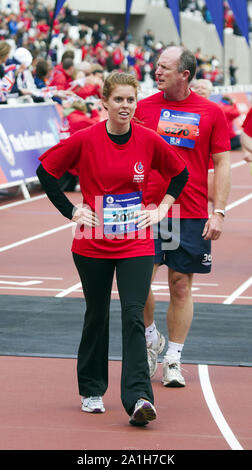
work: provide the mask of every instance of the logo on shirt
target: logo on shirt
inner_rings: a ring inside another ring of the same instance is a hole
[[[164,118],[169,118],[171,114],[170,111],[166,110],[164,110],[163,115]]]
[[[134,166],[134,173],[133,182],[137,182],[137,183],[145,181],[144,180],[144,168],[142,163],[140,162],[136,162]]]
[[[106,199],[106,202],[109,204],[113,204],[114,202],[114,198],[112,196],[108,196]]]

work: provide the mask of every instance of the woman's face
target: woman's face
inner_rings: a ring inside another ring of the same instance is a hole
[[[116,85],[108,99],[103,98],[103,102],[108,112],[109,120],[112,126],[117,129],[124,128],[130,121],[134,115],[136,107],[137,102],[136,97],[136,92],[133,86],[129,85]]]

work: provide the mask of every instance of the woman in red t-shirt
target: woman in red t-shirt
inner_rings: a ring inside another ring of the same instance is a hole
[[[174,149],[153,131],[131,122],[136,108],[138,83],[133,75],[115,72],[109,75],[105,81],[103,89],[103,104],[108,113],[108,119],[83,130],[76,132],[69,138],[61,142],[40,157],[42,163],[36,172],[48,196],[62,214],[76,222],[77,226],[72,247],[74,261],[82,283],[86,304],[85,320],[79,349],[77,366],[79,390],[82,400],[82,410],[88,412],[104,412],[103,396],[107,390],[108,380],[109,315],[112,284],[115,270],[122,314],[122,362],[121,397],[123,405],[130,418],[130,424],[141,426],[156,418],[156,411],[153,405],[154,399],[148,368],[143,312],[150,286],[153,266],[154,244],[149,227],[162,219],[183,188],[187,180],[188,174],[185,164]],[[65,195],[57,191],[57,180],[66,170],[78,165],[80,186],[84,203],[82,207],[74,207]],[[149,173],[152,168],[158,170],[170,184],[160,207],[150,210],[144,209]]]

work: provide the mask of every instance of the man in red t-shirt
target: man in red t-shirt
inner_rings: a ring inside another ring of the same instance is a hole
[[[193,273],[208,273],[211,268],[211,240],[217,240],[222,232],[225,212],[225,208],[230,188],[230,158],[229,154],[230,144],[227,124],[223,112],[218,105],[194,93],[190,88],[190,83],[194,76],[196,68],[195,56],[185,48],[172,46],[162,52],[157,64],[156,74],[158,93],[139,101],[135,116],[137,122],[158,132],[166,141],[168,145],[173,145],[186,163],[189,173],[189,179],[186,187],[177,200],[176,205],[180,204],[180,217],[175,218],[169,210],[168,219],[164,219],[158,228],[155,241],[155,264],[153,274],[154,279],[158,266],[165,263],[168,267],[168,281],[170,292],[170,300],[167,316],[167,323],[169,334],[168,349],[163,362],[163,385],[168,386],[185,386],[185,381],[180,368],[181,352],[191,325],[193,314],[192,287]],[[155,300],[151,290],[145,308],[146,335],[150,376],[153,376],[157,369],[157,358],[164,348],[165,339],[156,329],[154,319]],[[211,218],[208,219],[207,176],[210,155],[212,155],[215,173],[214,196],[215,208]],[[162,176],[155,172],[149,182],[150,188],[155,187],[157,195],[163,191]]]
[[[242,146],[245,154],[244,156],[244,160],[248,162],[252,162],[252,109],[251,107],[243,123],[242,127],[243,129],[240,137]]]
[[[70,57],[68,57],[64,59],[62,63],[55,67],[49,85],[52,86],[56,86],[58,90],[68,90],[73,80],[73,76],[75,71],[74,62]]]

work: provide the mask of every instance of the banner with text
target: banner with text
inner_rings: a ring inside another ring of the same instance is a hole
[[[15,107],[5,106],[0,106],[0,184],[4,184],[26,179],[27,178],[36,177],[36,170],[39,164],[38,158],[45,151],[59,142],[59,133],[61,125],[61,120],[55,104],[40,104],[28,105],[24,105]]]

